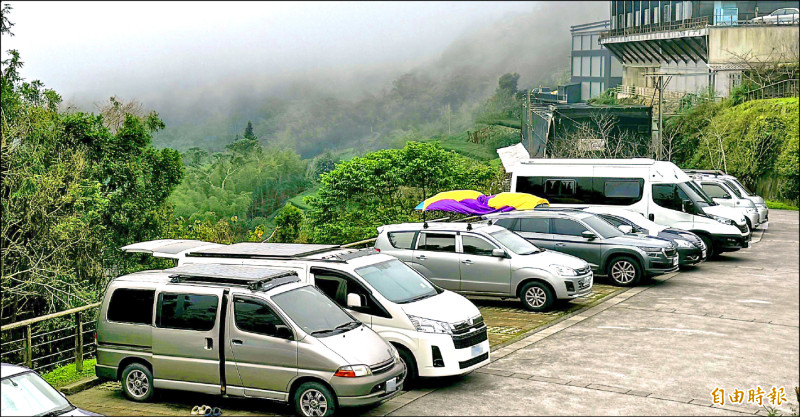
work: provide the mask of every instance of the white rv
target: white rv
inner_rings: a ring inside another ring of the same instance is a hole
[[[606,206],[622,206],[639,213],[656,223],[693,232],[702,238],[708,248],[709,255],[749,247],[750,233],[744,215],[731,208],[718,205],[687,175],[671,162],[640,158],[630,159],[531,159],[522,161],[513,168],[511,191],[528,193],[548,199],[552,207]]]

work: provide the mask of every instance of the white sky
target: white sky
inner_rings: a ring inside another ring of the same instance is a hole
[[[295,73],[322,69],[375,68],[388,65],[406,69],[425,57],[436,55],[461,34],[511,14],[530,12],[539,7],[532,2],[408,2],[337,3],[255,2],[36,2],[8,1],[13,8],[9,16],[15,37],[4,37],[1,50],[18,49],[25,64],[21,74],[28,80],[39,79],[66,98],[75,97],[97,99],[116,94],[128,98],[148,96],[164,89],[183,90],[255,75],[262,77],[284,77]]]

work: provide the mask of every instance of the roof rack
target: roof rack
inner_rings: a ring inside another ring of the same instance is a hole
[[[727,175],[724,171],[720,170],[707,170],[693,169],[690,169],[686,170],[682,170],[687,174],[706,174],[723,175]]]
[[[308,260],[310,256],[323,254],[327,252],[341,250],[347,252],[313,258],[314,261],[343,263],[355,258],[380,253],[371,248],[357,250],[345,248],[339,245],[304,244],[278,243],[258,243],[246,242],[204,249],[187,253],[186,257],[227,258],[250,259],[285,260]]]
[[[164,270],[171,278],[170,283],[207,283],[229,285],[244,286],[253,291],[269,289],[280,285],[300,281],[295,271],[251,266],[212,264],[188,264]]]
[[[361,257],[381,253],[373,247],[369,248],[364,248],[356,250],[352,250],[348,252],[333,254],[324,256],[317,260],[329,261],[346,262],[353,259]]]

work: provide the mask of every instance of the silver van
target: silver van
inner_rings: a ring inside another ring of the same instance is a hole
[[[408,223],[380,226],[375,248],[386,254],[392,255],[403,261],[440,287],[465,294],[505,297],[519,297],[524,307],[533,311],[548,311],[557,299],[567,300],[591,294],[593,282],[593,273],[588,263],[576,257],[554,251],[545,251],[529,242],[517,234],[498,226],[474,223]]]
[[[293,404],[298,415],[332,415],[339,407],[369,405],[389,399],[400,392],[406,371],[397,350],[311,285],[301,283],[295,272],[254,266],[207,264],[192,264],[169,269],[135,273],[112,280],[105,293],[97,326],[97,357],[96,374],[103,379],[119,380],[126,396],[133,401],[148,401],[159,388],[276,400]]]

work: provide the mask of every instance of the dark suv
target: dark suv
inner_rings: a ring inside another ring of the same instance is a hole
[[[588,262],[595,272],[609,276],[613,284],[621,286],[632,286],[639,282],[642,277],[661,274],[677,270],[679,261],[676,247],[666,239],[624,234],[618,229],[596,215],[578,210],[562,209],[537,209],[538,210],[487,215],[483,217],[498,225],[504,227],[521,235],[539,247],[554,250],[576,256]]]

